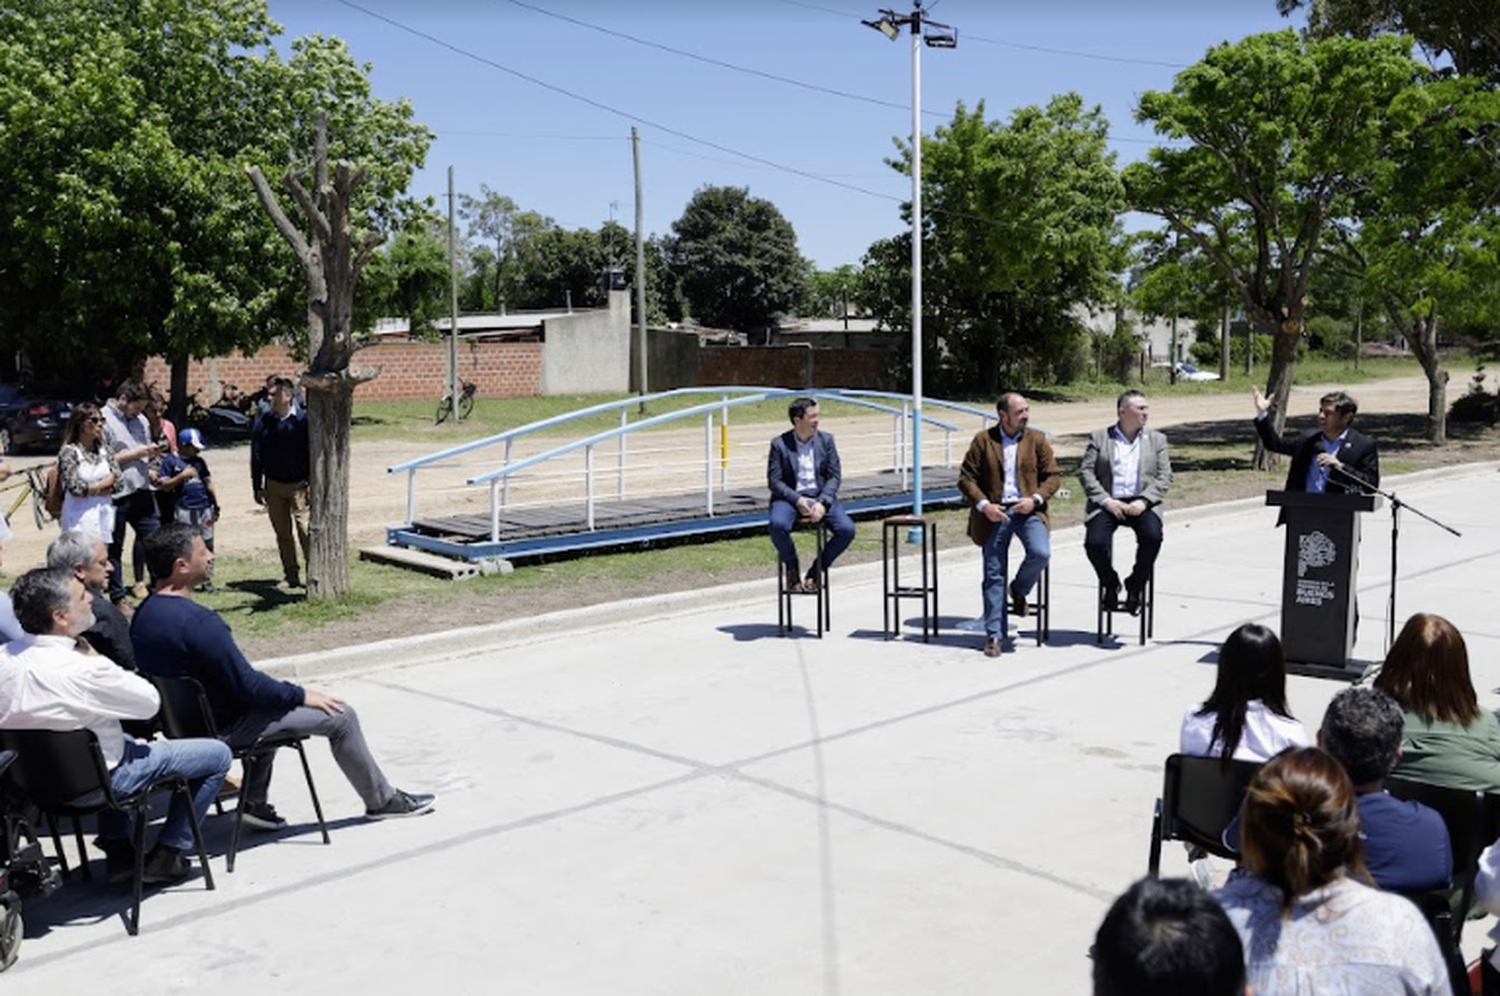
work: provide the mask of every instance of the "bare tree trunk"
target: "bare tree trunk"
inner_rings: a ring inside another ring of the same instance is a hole
[[[309,506],[320,513],[310,516],[307,574],[307,590],[310,598],[330,598],[349,590],[350,584],[347,552],[349,464],[349,428],[351,424],[354,383],[347,381],[338,382],[348,387],[333,386],[315,390],[304,378],[307,388],[311,466],[309,485]]]
[[[1273,335],[1273,353],[1267,375],[1265,394],[1273,403],[1270,417],[1277,432],[1281,433],[1284,429],[1290,391],[1292,385],[1297,351],[1303,327],[1301,309],[1297,308],[1282,321],[1271,319],[1258,309],[1252,319],[1257,327]],[[1266,450],[1257,438],[1255,446],[1254,467],[1261,470],[1277,470],[1280,464],[1278,455]]]
[[[1437,348],[1438,315],[1435,306],[1427,316],[1415,317],[1394,298],[1387,296],[1382,299],[1387,313],[1404,337],[1422,367],[1428,381],[1429,395],[1429,441],[1439,445],[1446,441],[1446,423],[1447,413],[1446,388],[1450,374],[1441,366]]]
[[[168,416],[179,428],[186,428],[186,414],[189,400],[188,391],[188,376],[191,360],[190,356],[184,352],[172,357],[170,369]]]

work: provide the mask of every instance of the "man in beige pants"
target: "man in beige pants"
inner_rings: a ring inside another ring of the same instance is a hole
[[[257,419],[251,437],[251,476],[255,502],[265,506],[276,536],[283,573],[278,589],[285,591],[302,586],[296,543],[301,545],[303,560],[307,557],[309,504],[308,480],[310,465],[309,433],[306,413],[293,403],[293,383],[285,377],[276,377],[268,396],[271,408]],[[296,544],[292,538],[295,524]]]

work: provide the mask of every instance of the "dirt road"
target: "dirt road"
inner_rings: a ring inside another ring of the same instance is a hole
[[[385,527],[406,521],[407,475],[387,473],[390,466],[435,452],[442,445],[428,439],[414,442],[355,442],[351,459],[350,533],[355,545],[383,542]],[[249,447],[241,445],[205,453],[224,511],[215,539],[219,554],[275,561],[274,537],[262,510],[253,503],[249,479]],[[705,445],[718,446],[717,438],[706,440],[702,426],[629,437],[626,465],[628,491],[702,488]],[[483,512],[488,506],[488,490],[464,486],[464,479],[499,466],[503,455],[496,449],[460,457],[418,475],[418,516],[461,511]],[[891,416],[828,419],[824,427],[837,434],[847,473],[890,466],[895,448]],[[1057,448],[1063,456],[1081,453],[1082,439],[1067,439],[1105,424],[1113,418],[1113,405],[1105,400],[1082,403],[1034,403],[1031,424],[1060,437]],[[1151,425],[1161,428],[1188,422],[1250,418],[1253,410],[1248,396],[1236,395],[1155,396],[1151,400]],[[550,464],[547,472],[517,483],[511,493],[512,503],[585,501],[584,468],[582,453]],[[730,425],[730,487],[750,487],[764,481],[765,442],[785,424]],[[1354,392],[1364,412],[1405,414],[1426,412],[1428,390],[1424,378],[1412,377],[1362,384]],[[42,562],[46,545],[56,534],[54,524],[39,532],[23,512],[12,523],[14,535],[4,548],[4,570],[12,575]],[[947,441],[941,431],[926,430],[923,457],[928,464],[959,460],[979,420],[953,417],[933,407],[927,414],[961,426]],[[596,493],[601,500],[616,494],[618,453],[612,442],[595,453]],[[1311,385],[1293,389],[1290,415],[1311,414],[1328,385]],[[516,445],[511,459],[519,459],[562,443],[558,437]],[[1450,400],[1463,392],[1464,382],[1458,377],[1449,386]],[[46,458],[14,457],[16,467],[45,462]],[[456,434],[449,446],[464,441]]]

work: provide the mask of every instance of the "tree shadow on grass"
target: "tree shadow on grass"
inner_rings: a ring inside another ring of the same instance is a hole
[[[251,613],[273,611],[286,605],[305,601],[306,597],[305,589],[297,589],[289,592],[278,589],[276,581],[255,578],[254,580],[240,580],[228,583],[225,587],[233,591],[253,596],[257,600],[244,607]]]

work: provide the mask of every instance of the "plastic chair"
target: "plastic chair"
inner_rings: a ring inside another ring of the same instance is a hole
[[[1240,856],[1223,845],[1221,837],[1224,830],[1239,813],[1248,784],[1261,766],[1261,762],[1229,761],[1227,767],[1221,758],[1173,754],[1165,760],[1162,796],[1156,802],[1148,861],[1148,874],[1154,877],[1159,874],[1161,845],[1166,840],[1181,840],[1222,858],[1236,859]]]
[[[148,679],[158,690],[161,700],[161,719],[164,732],[169,739],[198,738],[220,739],[211,708],[201,684],[191,677],[150,675]],[[283,733],[259,738],[251,745],[241,748],[232,748],[234,757],[243,764],[243,784],[249,784],[254,766],[282,748],[294,748],[300,759],[324,844],[330,844],[331,840],[304,748],[305,735]],[[235,814],[230,846],[226,860],[227,872],[233,873],[242,829],[245,797],[242,790]]]
[[[135,859],[132,882],[132,906],[126,929],[131,936],[138,933],[143,884],[145,826],[149,822],[151,797],[162,791],[179,794],[187,808],[196,851],[208,891],[215,888],[188,780],[180,775],[158,780],[136,793],[122,796],[114,791],[103,753],[93,730],[52,731],[48,730],[0,730],[0,749],[16,751],[17,758],[5,775],[16,794],[48,814],[60,863],[67,875],[66,861],[54,817],[65,816],[72,819],[83,871],[88,878],[88,861],[78,818],[111,809],[133,815]]]

